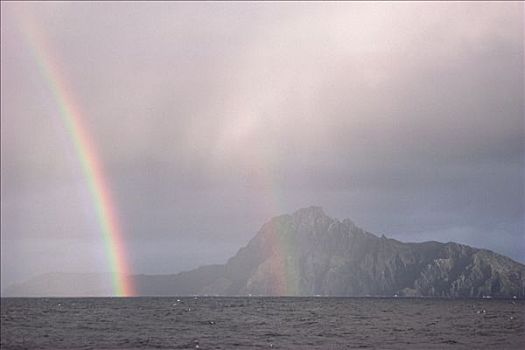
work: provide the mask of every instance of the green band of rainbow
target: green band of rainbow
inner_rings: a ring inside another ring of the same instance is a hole
[[[18,21],[20,28],[42,76],[49,86],[60,112],[60,118],[67,131],[73,144],[87,182],[104,242],[109,265],[112,272],[113,291],[116,296],[130,296],[135,295],[133,282],[130,276],[130,268],[127,261],[124,237],[121,230],[116,211],[104,174],[103,168],[87,128],[83,123],[84,118],[79,107],[75,102],[72,92],[62,75],[56,60],[52,56],[53,52],[41,31],[35,26],[35,22],[28,14],[18,15]]]

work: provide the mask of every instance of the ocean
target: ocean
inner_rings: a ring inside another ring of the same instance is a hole
[[[251,297],[139,297],[135,298],[1,298],[1,349],[312,349],[525,349],[525,300],[396,298]]]

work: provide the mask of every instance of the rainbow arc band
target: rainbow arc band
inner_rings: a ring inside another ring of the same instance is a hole
[[[130,276],[130,267],[127,261],[124,236],[121,229],[113,200],[105,176],[102,163],[97,153],[88,129],[83,123],[85,119],[73,96],[73,92],[62,75],[58,63],[52,56],[53,51],[41,31],[36,27],[35,22],[27,13],[17,15],[20,29],[29,47],[41,74],[52,92],[55,101],[60,111],[60,118],[71,140],[85,176],[104,242],[109,265],[112,272],[113,291],[115,296],[135,296],[135,290],[132,278]]]

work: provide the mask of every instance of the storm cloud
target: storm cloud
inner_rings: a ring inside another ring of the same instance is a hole
[[[50,271],[107,271],[107,263],[85,179],[65,127],[57,122],[58,106],[39,68],[21,27],[28,21],[38,30],[70,88],[96,146],[116,202],[134,273],[170,273],[207,263],[224,262],[271,217],[311,205],[323,206],[328,215],[350,219],[369,231],[407,241],[456,241],[494,250],[524,263],[525,221],[524,27],[522,3],[2,3],[1,82],[2,284]]]

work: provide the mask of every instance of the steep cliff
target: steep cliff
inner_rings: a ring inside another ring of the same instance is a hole
[[[185,294],[216,295],[278,295],[375,296],[395,296],[476,297],[488,296],[501,297],[525,297],[525,266],[510,259],[487,250],[478,249],[455,243],[426,242],[422,243],[404,243],[383,237],[378,237],[359,228],[349,219],[341,221],[328,217],[319,206],[298,210],[292,215],[284,215],[274,218],[264,225],[253,239],[223,266],[215,266],[212,273],[203,274],[203,268],[163,278],[171,281],[166,288],[156,289],[154,279],[161,276],[143,276],[136,281],[142,294],[164,295]]]
[[[342,221],[328,217],[319,206],[299,210],[293,214],[275,217],[264,225],[252,240],[225,264],[204,266],[193,270],[171,275],[130,275],[139,296],[217,295],[342,296],[396,296],[463,297],[525,297],[525,266],[506,257],[487,250],[473,248],[462,244],[430,242],[418,243],[406,243],[374,235],[359,228],[349,218]],[[112,294],[109,277],[104,275],[50,274],[4,289],[3,296],[103,296]]]

